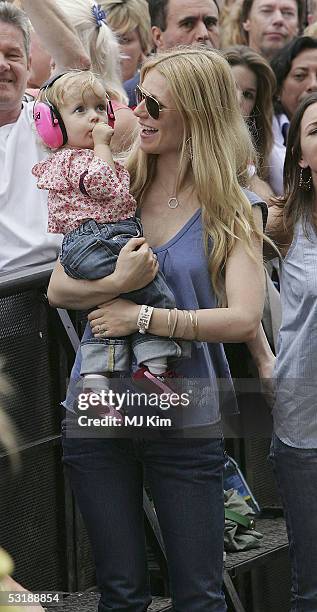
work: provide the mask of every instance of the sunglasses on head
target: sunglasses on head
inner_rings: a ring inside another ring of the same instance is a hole
[[[137,86],[135,91],[136,91],[137,104],[140,104],[144,99],[145,103],[146,109],[149,115],[155,120],[159,119],[159,115],[162,110],[165,110],[158,101],[151,95],[146,92],[139,86]]]

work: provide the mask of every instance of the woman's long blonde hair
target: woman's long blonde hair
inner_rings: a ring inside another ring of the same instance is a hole
[[[249,132],[240,112],[235,85],[229,65],[223,57],[215,50],[189,47],[170,50],[148,59],[142,67],[140,78],[141,83],[149,71],[155,69],[167,80],[174,103],[182,118],[184,127],[183,141],[180,150],[176,191],[181,190],[190,169],[193,175],[193,185],[202,208],[205,247],[209,257],[209,266],[212,284],[219,299],[224,304],[224,272],[227,259],[237,240],[241,240],[252,257],[254,257],[251,238],[253,233],[262,238],[255,226],[250,203],[240,186],[247,180],[247,167],[255,157],[255,153]],[[144,154],[137,141],[127,160],[127,167],[131,176],[131,191],[140,204],[155,175],[157,156]],[[208,247],[209,237],[213,245],[210,254]]]
[[[225,0],[222,7],[219,20],[220,38],[220,48],[225,50],[228,46],[245,44],[245,39],[241,31],[241,24],[240,26],[242,7],[242,0]]]

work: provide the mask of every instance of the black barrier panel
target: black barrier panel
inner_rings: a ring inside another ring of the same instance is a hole
[[[45,278],[34,278],[31,271],[25,271],[21,278],[0,277],[0,357],[4,362],[2,372],[9,381],[13,391],[0,401],[16,429],[16,441],[19,451],[20,471],[14,475],[11,469],[9,459],[4,449],[0,445],[0,545],[10,553],[15,563],[15,579],[29,589],[38,590],[68,590],[70,569],[68,565],[68,549],[66,533],[64,477],[61,460],[60,428],[61,414],[60,403],[66,386],[67,368],[64,350],[61,341],[52,324],[55,312],[49,308],[45,295],[49,271],[45,271]]]
[[[49,339],[48,307],[44,300],[43,289],[33,289],[22,293],[0,298],[0,355],[5,361],[3,369],[13,388],[13,392],[6,401],[6,410],[16,428],[18,445],[24,445],[60,432],[60,420],[58,378],[58,358],[59,348],[57,343],[50,356],[51,341]]]
[[[248,483],[252,490],[260,506],[281,506],[281,502],[273,475],[271,466],[267,459],[270,448],[270,440],[255,437],[244,441],[243,445],[244,449],[244,458],[245,472]]]
[[[253,606],[252,610],[258,612],[289,612],[290,608],[290,591],[291,587],[290,572],[290,568],[288,558],[288,552],[285,551],[281,558],[273,561],[270,564],[253,571],[251,580],[253,599]]]
[[[64,487],[61,460],[60,439],[34,445],[20,453],[21,469],[15,476],[11,473],[7,456],[3,456],[0,460],[0,543],[11,555],[15,563],[14,577],[26,587],[38,591],[58,590],[67,591],[67,560],[65,528]]]

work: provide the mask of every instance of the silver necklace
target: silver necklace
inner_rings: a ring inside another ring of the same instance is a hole
[[[173,196],[169,198],[167,203],[169,208],[171,209],[175,209],[179,206],[179,202],[176,196]]]
[[[175,195],[168,198],[167,204],[170,209],[175,209],[179,206],[179,202],[177,197]],[[168,197],[168,192],[165,187],[161,181],[159,181],[160,184],[162,188],[165,192]]]

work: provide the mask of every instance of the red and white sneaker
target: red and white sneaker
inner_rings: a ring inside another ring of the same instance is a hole
[[[143,366],[136,371],[132,376],[132,378],[136,385],[140,387],[145,391],[149,393],[155,393],[159,395],[163,393],[168,394],[174,394],[178,392],[175,384],[174,386],[170,379],[176,379],[178,378],[177,374],[173,371],[169,370],[159,375],[154,374],[150,372],[148,368]]]

